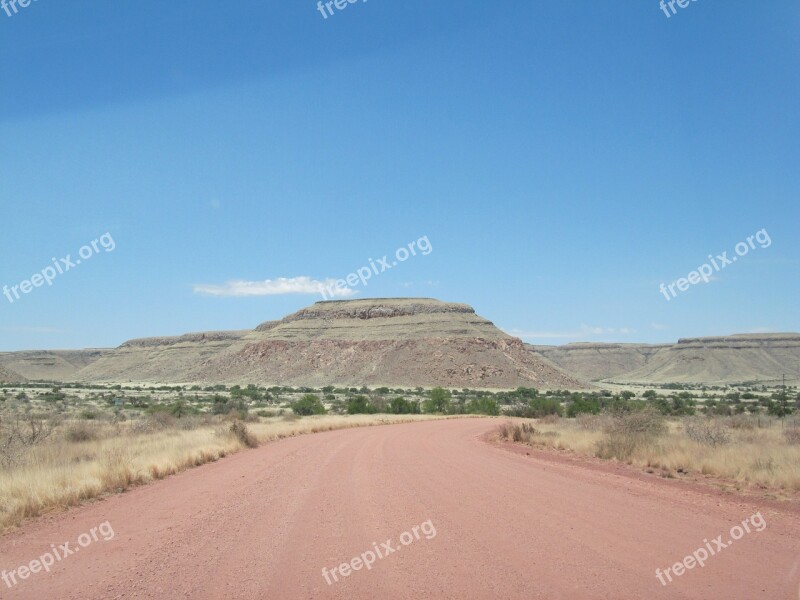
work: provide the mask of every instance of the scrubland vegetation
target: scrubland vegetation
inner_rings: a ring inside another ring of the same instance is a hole
[[[650,406],[640,410],[610,410],[595,414],[583,413],[574,418],[563,418],[553,415],[532,421],[507,423],[500,426],[499,433],[502,439],[537,446],[573,451],[577,453],[627,463],[665,477],[680,477],[697,473],[727,480],[737,489],[757,487],[794,492],[800,491],[800,417],[781,419],[769,415],[699,416],[667,417]]]
[[[502,393],[478,390],[362,388],[307,388],[242,386],[84,386],[42,382],[0,386],[0,532],[14,526],[24,519],[158,479],[268,441],[299,434],[356,426],[413,420],[444,415],[502,415],[538,419],[528,424],[506,426],[503,435],[515,441],[567,449],[627,462],[669,475],[694,471],[726,477],[743,484],[756,484],[800,490],[800,429],[792,415],[796,408],[796,390],[740,389],[647,390],[638,398],[634,393],[539,391],[528,387]],[[788,415],[782,428],[778,415]]]

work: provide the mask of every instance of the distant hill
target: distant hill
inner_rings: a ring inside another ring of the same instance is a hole
[[[0,383],[20,383],[25,381],[25,378],[14,372],[0,365]]]
[[[515,388],[519,386],[581,388],[584,384],[560,370],[548,361],[527,351],[520,340],[504,333],[465,304],[448,303],[426,298],[398,298],[319,302],[277,321],[265,322],[252,331],[215,332],[129,341],[82,370],[77,377],[90,381],[124,381],[166,383],[242,383],[296,385],[379,385],[411,387],[440,385],[450,387]]]
[[[80,370],[110,351],[105,349],[86,349],[84,350],[37,350],[13,352],[0,352],[0,368],[8,373],[9,381],[32,380],[67,381],[74,377]],[[0,372],[0,380],[5,376]]]
[[[676,344],[654,345],[630,344],[570,344],[563,346],[528,346],[530,350],[544,356],[563,369],[579,377],[592,381],[612,380],[622,383],[706,383],[710,384],[737,383],[754,381],[776,383],[784,373],[789,381],[800,381],[800,333],[774,333],[770,334],[739,334],[730,336],[680,339]]]

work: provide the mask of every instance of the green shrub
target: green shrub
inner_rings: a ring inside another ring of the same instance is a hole
[[[498,404],[494,399],[486,398],[475,398],[466,407],[466,412],[472,414],[481,414],[493,416],[499,415],[499,408]]]
[[[563,408],[560,402],[554,398],[542,397],[538,397],[530,400],[530,407],[534,417],[537,418],[541,418],[550,415],[554,415],[563,416]]]
[[[402,397],[398,397],[391,400],[390,402],[388,411],[392,414],[420,414],[420,406],[419,402],[411,402]]]
[[[358,395],[348,400],[346,409],[348,414],[373,414],[377,412],[377,408],[373,405],[367,397],[363,395]]]
[[[290,407],[296,416],[306,416],[324,414],[327,412],[319,397],[313,394],[305,394],[301,399],[291,404]]]
[[[450,391],[440,387],[436,387],[430,391],[430,397],[423,402],[423,410],[427,413],[439,413],[446,414],[451,411],[451,402],[452,396]]]

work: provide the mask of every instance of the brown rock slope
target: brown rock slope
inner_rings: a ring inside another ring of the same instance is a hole
[[[620,382],[734,383],[755,381],[776,383],[784,373],[788,382],[800,380],[800,333],[776,333],[772,334],[743,334],[724,337],[713,337],[680,339],[678,343],[658,352],[648,363],[640,368],[616,378]]]
[[[403,299],[372,299],[320,302],[286,317],[280,321],[262,325],[224,353],[211,358],[190,375],[190,380],[298,385],[365,385],[512,388],[520,386],[583,388],[581,383],[547,361],[528,352],[521,341],[504,333],[465,304],[447,303],[432,299],[407,298]]]
[[[98,382],[125,382],[176,383],[188,382],[189,373],[208,358],[224,351],[232,345],[244,338],[249,330],[241,331],[223,331],[185,334],[181,336],[145,338],[130,340],[82,370],[77,376],[80,380]]]
[[[10,352],[0,352],[0,370],[4,369],[11,376],[9,380],[14,382],[27,380],[66,381],[71,379],[83,368],[107,354],[111,350],[101,349],[86,349],[82,350],[41,350]],[[4,379],[2,373],[0,373],[0,380]]]
[[[645,366],[656,356],[665,349],[670,348],[670,344],[655,345],[623,343],[573,343],[562,346],[534,345],[525,345],[531,350],[540,354],[564,370],[587,381],[598,381],[624,375]]]
[[[0,366],[0,383],[20,383],[25,381],[25,378],[2,366]]]

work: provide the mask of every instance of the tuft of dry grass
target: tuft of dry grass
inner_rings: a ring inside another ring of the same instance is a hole
[[[329,416],[325,415],[288,421],[279,417],[266,419],[256,423],[228,422],[206,418],[171,420],[158,417],[120,424],[74,422],[66,424],[60,434],[30,448],[18,464],[0,470],[0,534],[18,525],[24,520],[51,511],[75,506],[108,493],[118,493],[221,458],[229,454],[266,442],[303,434],[346,428],[424,420],[438,417],[422,415],[373,415]]]

